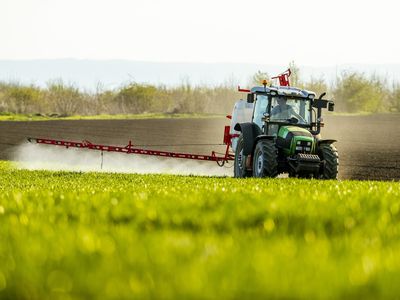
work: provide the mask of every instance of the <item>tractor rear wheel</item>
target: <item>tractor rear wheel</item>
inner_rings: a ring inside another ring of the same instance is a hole
[[[323,144],[321,145],[320,145],[318,153],[320,158],[323,162],[323,167],[321,168],[320,175],[320,179],[337,179],[339,163],[339,159],[338,152],[334,145],[330,144]]]
[[[252,172],[247,170],[246,165],[247,156],[243,154],[244,144],[244,142],[243,135],[240,135],[238,139],[235,153],[234,170],[234,177],[237,178],[241,178],[250,177]]]
[[[273,141],[269,140],[260,140],[256,145],[253,158],[253,176],[258,178],[269,177],[276,177],[278,174],[277,150]]]

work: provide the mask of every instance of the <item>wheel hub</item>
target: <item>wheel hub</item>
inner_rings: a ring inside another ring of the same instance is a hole
[[[263,159],[262,152],[258,153],[256,162],[257,168],[257,172],[259,175],[262,171],[263,167]]]
[[[243,150],[241,151],[240,152],[238,156],[238,165],[240,169],[243,169]]]

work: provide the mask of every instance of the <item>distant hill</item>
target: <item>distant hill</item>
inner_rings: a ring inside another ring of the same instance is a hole
[[[271,75],[275,75],[285,70],[286,66],[259,64],[231,63],[170,63],[116,60],[89,60],[67,59],[59,59],[55,60],[0,60],[0,81],[17,81],[23,83],[33,83],[40,86],[45,86],[48,81],[60,78],[66,82],[75,84],[81,88],[93,91],[100,82],[105,89],[112,89],[131,81],[143,83],[160,84],[171,86],[180,84],[184,82],[189,82],[194,85],[215,85],[227,82],[235,84],[247,85],[250,76],[259,70],[267,72]],[[313,76],[318,77],[323,76],[328,82],[332,82],[343,70],[354,70],[371,74],[375,73],[389,80],[387,82],[400,81],[400,64],[374,65],[365,65],[355,64],[353,65],[341,65],[328,67],[300,66],[301,76],[306,80]]]

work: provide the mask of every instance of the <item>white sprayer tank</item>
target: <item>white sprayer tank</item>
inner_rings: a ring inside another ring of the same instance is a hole
[[[246,101],[242,99],[240,99],[240,100],[236,102],[233,109],[231,123],[230,130],[230,134],[240,134],[240,132],[235,130],[234,131],[234,126],[238,123],[240,123],[251,122],[253,111],[253,103],[249,103]],[[238,138],[233,138],[232,141],[232,150],[235,151],[236,149],[237,142]]]

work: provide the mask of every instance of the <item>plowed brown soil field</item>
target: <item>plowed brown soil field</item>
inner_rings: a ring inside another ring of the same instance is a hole
[[[205,154],[209,154],[213,150],[223,152],[225,147],[221,145],[223,136],[223,126],[229,125],[228,119],[210,118],[208,119],[157,119],[135,120],[83,120],[65,121],[61,120],[51,121],[15,122],[0,121],[0,160],[12,160],[17,146],[26,142],[26,137],[34,137],[71,140],[79,141],[88,140],[94,143],[121,145],[126,145],[129,139],[136,145],[142,145],[146,148]],[[364,116],[325,116],[326,125],[323,129],[321,136],[338,140],[336,144],[340,157],[340,179],[385,180],[400,180],[400,114],[380,114]]]

